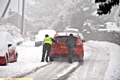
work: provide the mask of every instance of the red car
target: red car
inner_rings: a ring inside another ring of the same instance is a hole
[[[50,54],[51,59],[55,59],[53,58],[58,57],[59,54],[59,56],[62,55],[67,55],[68,54],[68,50],[66,46],[65,42],[70,33],[65,34],[67,33],[57,33],[54,37],[55,40],[60,41],[58,43],[54,44],[52,44],[52,46]],[[75,50],[74,48],[74,55],[72,55],[76,57],[75,58],[77,57],[80,61],[83,61],[84,53],[84,51],[83,44],[79,35],[79,34],[74,33],[73,35],[77,38]]]
[[[6,30],[6,32],[2,31],[0,31],[0,37],[1,35],[0,44],[0,64],[3,65],[7,65],[7,63],[13,62],[17,61],[17,57],[18,55],[16,49],[16,45],[13,40],[13,38],[10,33],[9,34]]]

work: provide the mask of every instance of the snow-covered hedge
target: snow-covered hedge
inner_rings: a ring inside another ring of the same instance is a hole
[[[22,43],[23,39],[21,34],[20,33],[20,29],[13,25],[9,23],[3,23],[5,24],[1,24],[0,27],[0,31],[7,31],[13,36],[14,40],[16,43],[16,44],[20,45],[18,44]]]

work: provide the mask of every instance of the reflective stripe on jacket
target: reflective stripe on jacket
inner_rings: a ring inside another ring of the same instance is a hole
[[[52,45],[52,41],[50,37],[45,37],[44,40],[44,44],[47,43]]]

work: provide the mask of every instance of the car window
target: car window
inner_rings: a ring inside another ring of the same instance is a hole
[[[68,36],[59,36],[55,37],[55,41],[56,40],[60,42],[65,42],[66,41]],[[80,37],[77,36],[74,38],[79,39],[81,40]]]
[[[65,42],[67,38],[67,36],[59,36],[55,38],[57,41],[61,42]]]

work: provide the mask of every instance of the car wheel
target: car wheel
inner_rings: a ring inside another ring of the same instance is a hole
[[[54,61],[54,55],[50,55],[50,61]]]
[[[84,50],[82,56],[83,58],[84,56]]]
[[[82,43],[86,42],[84,41],[86,40],[82,40]]]
[[[17,62],[18,54],[19,53],[16,53],[15,58],[15,62]]]
[[[79,61],[82,62],[83,62],[83,54],[79,55]]]

